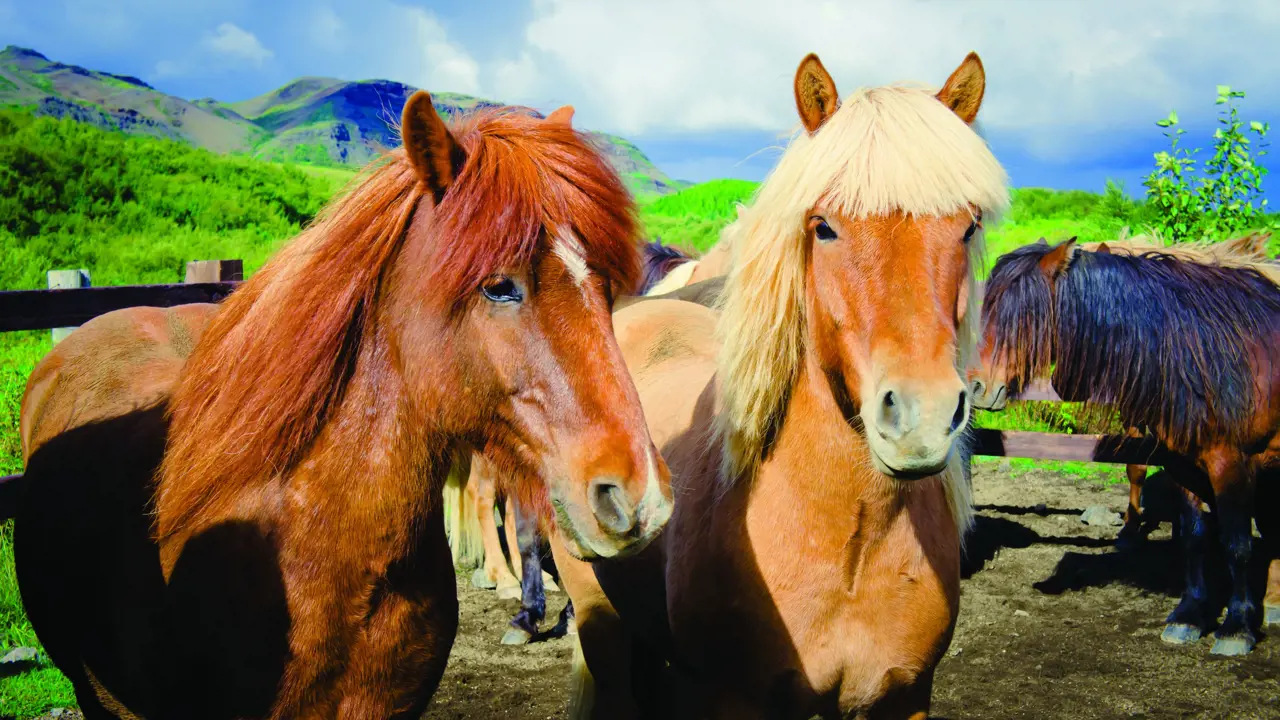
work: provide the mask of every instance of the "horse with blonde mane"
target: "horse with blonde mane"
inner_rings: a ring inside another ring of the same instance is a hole
[[[1008,252],[996,262],[985,289],[980,373],[973,387],[976,406],[999,410],[1031,379],[1050,376],[1063,397],[1115,412],[1128,427],[1146,429],[1184,462],[1165,468],[1188,492],[1183,508],[1198,511],[1200,497],[1210,504],[1232,583],[1225,617],[1214,632],[1213,655],[1245,655],[1257,644],[1256,625],[1280,623],[1280,412],[1280,267],[1248,238],[1219,246],[1187,245],[1161,248],[1147,243],[1102,243],[1085,249],[1072,239],[1053,245],[1043,241]],[[1204,567],[1210,547],[1206,526],[1191,513],[1182,531],[1187,581],[1181,600],[1168,617],[1162,639],[1175,644],[1197,643],[1216,623],[1219,609],[1205,584]],[[1260,619],[1248,567],[1253,551],[1251,521],[1256,519],[1265,555],[1271,557],[1270,580]]]
[[[100,316],[74,332],[35,368],[21,408],[27,491],[14,528],[17,575],[29,617],[55,664],[71,679],[86,718],[407,718],[420,716],[441,678],[457,627],[457,597],[441,509],[441,488],[478,451],[513,477],[545,479],[513,490],[555,508],[560,541],[585,558],[619,558],[643,549],[665,525],[672,507],[666,465],[657,453],[611,328],[611,298],[637,287],[640,267],[633,201],[614,170],[569,123],[567,107],[543,120],[510,109],[479,111],[447,126],[422,91],[403,110],[403,145],[217,308],[131,309]]]
[[[795,77],[795,97],[803,128],[735,223],[725,230],[731,258],[716,310],[665,296],[638,300],[615,312],[615,331],[639,391],[652,434],[671,468],[675,513],[661,537],[639,555],[609,565],[579,561],[557,538],[552,544],[563,582],[575,605],[579,629],[571,717],[656,717],[925,718],[930,706],[934,671],[950,641],[959,608],[961,540],[972,519],[964,438],[970,410],[963,375],[976,319],[974,273],[981,251],[981,222],[1008,207],[1007,174],[972,127],[985,91],[985,75],[979,58],[971,53],[937,91],[905,86],[863,88],[840,101],[831,77],[813,54],[802,60]]]

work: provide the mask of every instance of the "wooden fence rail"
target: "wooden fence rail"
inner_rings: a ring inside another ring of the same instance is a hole
[[[87,270],[50,272],[50,290],[0,291],[0,332],[54,328],[55,343],[77,326],[101,314],[133,306],[169,307],[196,302],[219,302],[233,292],[244,278],[241,260],[217,260],[188,262],[184,284],[102,287],[89,287]],[[1120,435],[1080,435],[976,429],[972,431],[974,455],[1120,464],[1164,465],[1171,456],[1151,438],[1131,438]],[[0,522],[12,517],[22,491],[21,475],[0,477]],[[1057,402],[1062,401],[1048,384],[1040,383],[1028,387],[1021,399]]]

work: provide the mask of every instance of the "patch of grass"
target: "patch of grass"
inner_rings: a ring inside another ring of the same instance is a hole
[[[22,472],[21,450],[18,429],[20,399],[30,372],[51,346],[49,330],[0,334],[0,476]],[[23,718],[35,717],[55,707],[73,707],[75,703],[73,690],[68,680],[54,668],[44,667],[9,677],[0,677],[0,716]],[[0,524],[0,656],[17,647],[35,647],[43,651],[24,613],[14,572],[12,521]]]

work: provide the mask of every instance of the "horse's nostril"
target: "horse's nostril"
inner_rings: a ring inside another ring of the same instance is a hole
[[[973,391],[974,395],[982,395],[985,385],[979,380],[975,380],[973,383]]]
[[[895,402],[894,395],[893,391],[889,391],[885,393],[883,399],[883,403],[886,408],[890,408],[894,407]]]
[[[952,418],[948,431],[954,433],[960,426],[964,422],[967,408],[967,396],[966,392],[962,390],[959,394],[959,402]]]
[[[593,513],[600,524],[605,530],[614,535],[626,535],[636,526],[636,514],[629,499],[621,486],[615,481],[604,479],[593,480],[589,490],[589,503]]]

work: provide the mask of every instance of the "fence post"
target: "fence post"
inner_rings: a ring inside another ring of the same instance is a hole
[[[243,281],[243,264],[241,259],[234,259],[230,260],[209,260],[191,261],[187,263],[184,283],[203,283],[237,281]]]
[[[59,270],[49,271],[47,275],[48,289],[86,288],[91,286],[89,270],[84,269],[77,269],[73,270]],[[77,328],[73,326],[55,328],[51,330],[52,343],[56,344]]]

